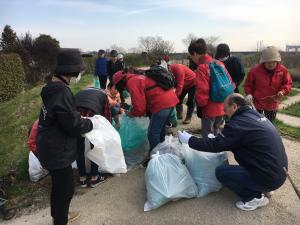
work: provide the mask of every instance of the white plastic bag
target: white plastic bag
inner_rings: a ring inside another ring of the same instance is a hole
[[[29,177],[31,181],[36,182],[40,180],[41,178],[45,177],[48,173],[48,171],[42,167],[38,159],[34,154],[32,151],[30,151],[28,160],[29,166],[28,173],[29,171]]]
[[[220,182],[217,179],[215,175],[215,168],[228,162],[227,152],[213,153],[197,151],[192,149],[187,145],[183,143],[184,149],[184,158],[186,166],[194,180],[198,188],[198,197],[202,197],[207,195],[212,192],[215,192],[220,190],[222,186]]]
[[[157,154],[152,156],[145,173],[145,178],[147,193],[147,200],[144,206],[144,211],[149,211],[157,208],[170,201],[177,200],[181,198],[189,198],[196,197],[198,192],[197,187],[194,182],[186,167],[182,163],[180,159],[175,155],[167,153],[160,156],[158,152]]]
[[[106,118],[99,115],[95,115],[92,119],[98,123],[96,129],[94,129],[88,133],[85,134],[86,140],[85,149],[85,153],[86,157],[95,163],[99,166],[99,171],[103,172],[112,173],[126,173],[127,169],[121,145],[121,140],[119,134]],[[91,149],[90,143],[92,143],[94,147]]]
[[[177,156],[181,159],[183,159],[183,154],[184,146],[179,142],[178,138],[176,138],[171,135],[165,137],[165,141],[161,143],[160,143],[151,151],[151,155],[156,154],[157,154],[158,151],[160,155],[168,153],[173,154]]]

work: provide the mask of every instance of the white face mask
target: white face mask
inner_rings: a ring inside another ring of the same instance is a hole
[[[80,81],[81,77],[81,73],[78,73],[80,74],[76,77],[71,77],[70,82],[70,84],[76,84]]]

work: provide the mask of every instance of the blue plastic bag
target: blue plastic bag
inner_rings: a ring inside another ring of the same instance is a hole
[[[147,191],[147,200],[144,206],[144,211],[149,211],[157,208],[161,206],[170,201],[174,201],[183,198],[191,198],[196,197],[198,192],[197,187],[187,169],[179,158],[175,155],[169,153],[160,155],[158,153],[154,155],[153,154],[145,173],[145,179]]]
[[[94,76],[93,79],[94,84],[94,88],[96,88],[100,89],[100,85],[99,78],[96,76]]]
[[[198,188],[198,197],[202,197],[208,195],[209,193],[218,191],[221,189],[222,185],[217,179],[215,175],[215,169],[219,166],[228,163],[228,158],[226,152],[216,153],[203,152],[194,150],[190,148],[184,143],[185,148],[183,153],[185,162],[187,168],[194,180]]]
[[[118,131],[120,135],[121,139],[121,143],[122,145],[123,151],[132,151],[137,149],[144,144],[147,139],[147,132],[149,124],[149,118],[147,117],[133,117],[133,118],[126,116],[125,116],[121,119],[120,126],[120,127]]]

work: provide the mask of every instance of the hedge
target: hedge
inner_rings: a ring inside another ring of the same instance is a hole
[[[3,102],[11,99],[17,96],[23,90],[24,86],[24,71],[21,59],[20,58],[17,54],[0,54],[0,102]]]

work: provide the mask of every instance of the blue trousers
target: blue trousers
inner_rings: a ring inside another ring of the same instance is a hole
[[[166,129],[166,125],[169,120],[170,115],[172,110],[172,108],[167,108],[169,109],[164,109],[158,112],[151,115],[150,123],[148,129],[148,138],[150,146],[150,152],[154,149],[156,145],[157,145],[165,140]]]
[[[260,198],[262,193],[264,192],[268,192],[272,191],[271,189],[267,188],[260,184],[256,182],[250,174],[242,167],[238,165],[223,165],[218,167],[217,167],[215,171],[215,174],[220,183],[221,183],[230,190],[232,191],[240,197],[242,201],[246,202],[251,200],[254,198]]]

